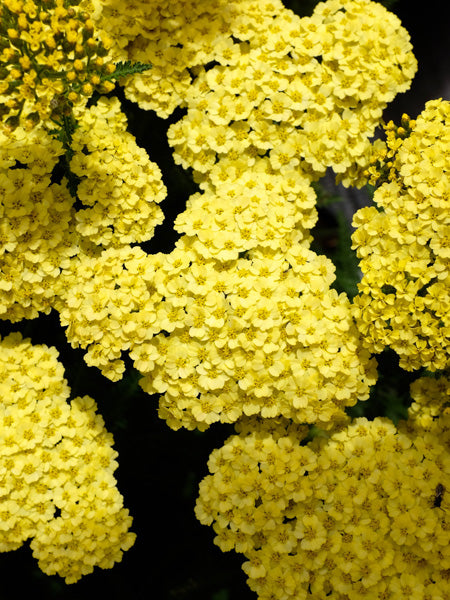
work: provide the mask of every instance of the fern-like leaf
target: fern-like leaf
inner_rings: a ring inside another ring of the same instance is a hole
[[[153,67],[148,63],[135,62],[129,61],[119,62],[115,64],[116,70],[111,74],[107,75],[102,78],[105,80],[116,80],[134,74],[141,73]]]

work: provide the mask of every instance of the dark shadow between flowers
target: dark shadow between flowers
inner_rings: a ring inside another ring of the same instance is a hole
[[[177,240],[181,236],[174,230],[173,225],[176,217],[185,210],[188,197],[199,190],[198,186],[194,182],[190,173],[175,163],[167,138],[167,132],[171,124],[180,120],[187,111],[177,108],[168,119],[163,119],[157,116],[155,112],[140,109],[138,105],[126,99],[122,88],[117,86],[115,94],[119,99],[122,105],[122,109],[128,117],[128,125],[127,129],[136,139],[137,145],[145,149],[150,159],[157,164],[162,173],[162,179],[167,189],[167,197],[159,204],[164,214],[164,222],[156,227],[153,239],[138,245],[146,252],[150,254],[160,252],[168,253],[173,249]]]
[[[396,424],[401,420],[408,418],[407,410],[411,403],[410,392],[410,384],[422,375],[422,371],[407,372],[399,366],[399,357],[394,351],[388,348],[381,353],[375,356],[378,364],[378,379],[375,385],[371,387],[369,399],[365,401],[358,401],[356,405],[345,410],[352,418],[363,417],[372,420],[380,416],[387,417]]]
[[[216,424],[203,433],[185,430],[173,431],[157,415],[158,397],[146,395],[139,386],[139,373],[132,368],[131,359],[124,357],[127,368],[123,379],[115,383],[108,380],[94,367],[87,366],[83,359],[84,350],[70,348],[57,314],[53,312],[36,320],[17,323],[0,322],[0,335],[4,336],[11,331],[21,331],[24,337],[30,337],[33,344],[45,344],[57,347],[71,391],[71,397],[89,395],[95,399],[108,431],[113,432],[119,465],[114,474],[126,505],[134,519],[132,529],[137,535],[136,543],[111,570],[96,569],[77,583],[67,586],[59,576],[47,576],[40,571],[27,543],[18,550],[2,554],[0,565],[2,580],[1,600],[20,594],[34,593],[39,598],[61,598],[77,600],[81,597],[92,598],[107,594],[109,598],[121,600],[131,594],[135,600],[154,598],[161,600],[252,600],[254,596],[247,586],[241,569],[242,557],[232,552],[224,554],[213,543],[214,533],[195,519],[194,509],[199,483],[208,473],[207,461],[212,449],[220,447],[233,430],[232,426]]]

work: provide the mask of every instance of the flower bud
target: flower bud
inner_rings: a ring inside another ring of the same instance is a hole
[[[71,30],[66,33],[66,39],[67,43],[71,44],[71,45],[75,44],[78,36],[77,37],[77,32],[73,30]]]
[[[49,36],[45,39],[45,43],[48,48],[53,50],[54,49],[56,48],[56,44],[55,40],[53,36]]]
[[[21,66],[24,70],[28,70],[30,68],[31,64],[31,62],[28,56],[26,55],[19,57],[19,62]]]
[[[82,87],[82,92],[86,95],[90,96],[93,92],[93,88],[91,84],[89,83],[85,83]]]
[[[28,28],[29,24],[26,16],[24,13],[21,13],[18,18],[17,23],[19,28],[23,30],[29,29]]]
[[[101,89],[102,93],[108,93],[112,91],[115,87],[115,84],[112,82],[108,81],[104,81],[103,83],[102,81]]]

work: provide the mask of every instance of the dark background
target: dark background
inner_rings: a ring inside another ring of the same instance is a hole
[[[59,577],[42,575],[27,545],[16,551],[0,555],[0,600],[9,600],[30,593],[37,599],[121,598],[167,600],[255,600],[255,594],[249,591],[240,567],[241,557],[233,553],[222,553],[213,543],[213,530],[197,523],[193,511],[199,482],[207,473],[206,463],[212,449],[219,446],[232,431],[230,426],[215,425],[205,433],[170,430],[157,416],[157,399],[140,392],[137,373],[130,368],[122,381],[114,384],[103,378],[97,369],[87,367],[82,358],[83,352],[70,349],[56,314],[38,320],[11,325],[0,321],[0,335],[19,329],[34,342],[57,346],[74,396],[87,394],[95,398],[108,428],[114,435],[116,448],[119,452],[118,485],[134,518],[133,529],[138,535],[135,546],[125,554],[122,562],[109,571],[97,570],[77,583],[67,587]],[[410,34],[419,66],[418,73],[410,91],[397,97],[386,112],[385,118],[399,120],[404,111],[415,117],[427,100],[440,97],[448,100],[450,95],[448,22],[442,16],[443,2],[412,3],[408,0],[400,0],[391,5],[391,10],[399,15]],[[179,118],[178,112],[170,121],[159,121],[154,115],[133,109],[129,113],[129,129],[159,165],[170,194],[162,206],[169,226],[158,227],[155,238],[144,247],[149,251],[171,251],[176,236],[170,234],[170,225],[195,187],[187,174],[174,165],[165,137],[168,123]],[[405,393],[410,376],[399,372],[398,362],[393,354],[388,352],[379,357],[383,374],[373,394],[369,416],[387,414],[395,419],[402,415],[407,401]],[[353,284],[346,279],[356,278],[349,250],[339,252],[340,244],[348,244],[348,231],[322,208],[319,225],[315,232],[316,244],[338,264],[338,285],[345,289]],[[310,14],[316,1],[292,0],[284,4],[302,14]],[[362,414],[363,407],[355,407],[354,414]],[[151,131],[151,143],[145,136]],[[125,102],[125,109],[133,106]]]

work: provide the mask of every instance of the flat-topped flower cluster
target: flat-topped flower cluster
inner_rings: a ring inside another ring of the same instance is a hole
[[[235,550],[243,554],[247,560],[243,565],[250,586],[263,600],[322,598],[367,598],[371,599],[448,597],[449,590],[450,549],[448,545],[450,526],[448,493],[444,492],[450,468],[449,440],[450,414],[442,411],[450,393],[450,383],[447,378],[436,385],[434,379],[417,379],[411,396],[416,402],[409,421],[400,423],[397,429],[387,418],[366,419],[359,418],[337,429],[328,436],[319,436],[307,442],[308,429],[285,420],[252,418],[240,422],[237,435],[231,436],[222,447],[211,454],[208,465],[211,473],[201,483],[195,514],[203,524],[212,525],[216,534],[215,543],[224,551]],[[427,420],[429,401],[433,407],[433,419]]]

